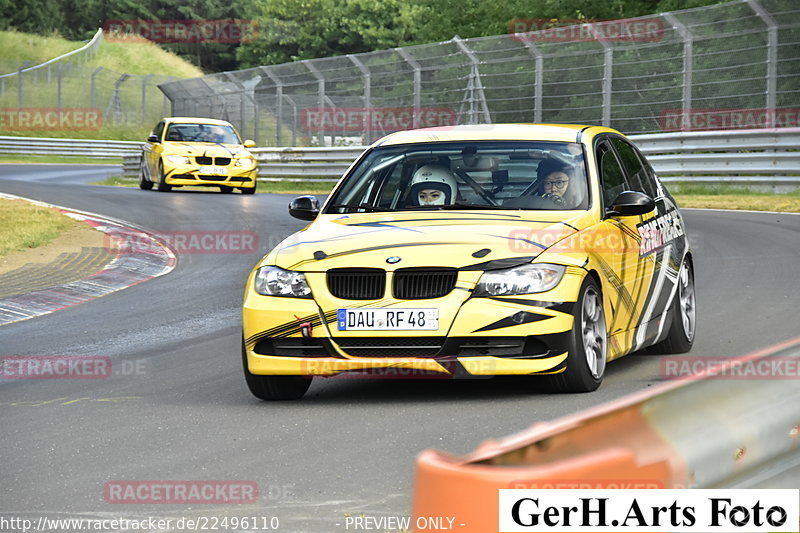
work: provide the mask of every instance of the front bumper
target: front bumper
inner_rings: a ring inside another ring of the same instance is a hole
[[[447,377],[547,374],[564,372],[573,322],[572,312],[578,289],[570,301],[564,301],[573,284],[580,285],[579,280],[565,280],[560,287],[546,293],[510,298],[468,298],[453,311],[454,317],[437,331],[415,332],[354,332],[337,330],[336,309],[322,310],[315,300],[261,296],[248,288],[245,300],[243,318],[246,357],[250,373],[260,375],[303,375],[332,376],[344,373],[377,374],[388,377],[434,376]],[[426,307],[434,300],[422,300],[429,303],[412,304],[408,301],[389,304],[401,307]]]
[[[165,168],[165,173],[166,183],[170,185],[185,186],[227,186],[239,188],[256,188],[257,168],[245,170],[240,170],[233,166],[229,167],[227,175],[216,176],[199,174],[199,169],[195,166],[179,166],[171,168]]]

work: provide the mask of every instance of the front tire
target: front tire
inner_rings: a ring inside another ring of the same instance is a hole
[[[312,377],[288,375],[256,375],[249,372],[245,344],[242,340],[242,359],[245,378],[248,388],[253,395],[262,400],[269,401],[276,401],[299,400],[307,391],[312,381]]]
[[[139,184],[139,188],[143,190],[151,190],[153,187],[153,182],[147,179],[146,172],[146,159],[143,155],[140,163]]]
[[[240,189],[242,194],[249,194],[247,195],[253,194],[256,192],[256,188],[254,187],[250,188],[242,188]]]
[[[571,333],[565,371],[550,377],[551,383],[556,392],[578,393],[595,391],[600,385],[604,375],[607,357],[607,331],[601,291],[597,283],[591,276],[587,276],[582,285],[578,300],[575,307],[573,328]]]
[[[159,161],[159,165],[158,169],[159,173],[159,180],[157,188],[158,192],[169,192],[172,190],[172,186],[167,183],[163,165],[163,161]]]
[[[233,189],[233,187],[221,185],[219,188],[221,193],[226,194],[232,193]]]
[[[679,354],[689,352],[693,346],[696,329],[696,305],[693,266],[689,256],[684,261],[678,276],[678,286],[670,308],[671,320],[670,327],[664,340],[649,348],[653,352],[663,354]]]

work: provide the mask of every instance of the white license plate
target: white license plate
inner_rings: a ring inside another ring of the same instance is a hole
[[[219,176],[228,174],[227,168],[223,167],[213,166],[200,166],[198,173],[201,174]]]
[[[423,308],[405,309],[398,309],[388,308],[386,309],[338,309],[337,318],[337,326],[339,331],[390,330],[438,330],[438,309]]]

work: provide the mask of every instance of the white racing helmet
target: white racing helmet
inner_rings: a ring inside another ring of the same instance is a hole
[[[410,186],[409,201],[412,205],[422,206],[448,205],[454,203],[457,193],[457,182],[455,177],[451,171],[439,164],[426,164],[419,168],[414,174],[411,180]],[[435,190],[441,192],[436,199],[430,199],[428,195],[422,192],[428,190]]]

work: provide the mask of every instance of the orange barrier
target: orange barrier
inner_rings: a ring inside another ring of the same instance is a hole
[[[457,457],[429,449],[417,457],[412,510],[412,525],[429,517],[453,517],[453,529],[463,533],[490,533],[498,529],[498,489],[520,489],[577,488],[590,489],[617,488],[640,489],[697,487],[752,466],[741,461],[748,443],[758,450],[758,442],[751,442],[753,432],[728,438],[720,432],[719,451],[709,450],[713,457],[719,456],[720,464],[710,468],[702,466],[709,462],[708,450],[690,452],[699,429],[732,424],[742,405],[719,408],[727,403],[723,389],[739,396],[738,401],[769,401],[765,391],[775,391],[776,382],[753,384],[751,397],[740,398],[749,391],[742,383],[711,381],[712,374],[665,384],[553,422],[536,424],[524,432],[496,441],[485,442],[468,456]],[[763,434],[757,437],[776,442],[772,455],[799,449],[797,439],[785,439],[800,420],[796,409],[779,415],[784,418],[768,421],[772,430],[781,434]],[[732,361],[750,361],[773,355],[778,351],[800,346],[800,337]],[[781,394],[791,403],[800,401],[800,387],[797,382],[783,381]],[[714,416],[707,416],[699,410],[705,394],[716,411]],[[753,418],[753,414],[739,413],[743,417]],[[764,454],[753,461],[769,459]],[[691,420],[691,424],[680,424],[683,419]],[[741,448],[728,444],[741,442]],[[700,484],[695,473],[700,471]]]

